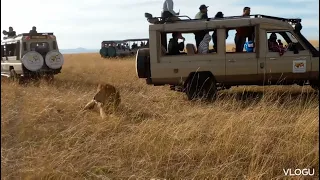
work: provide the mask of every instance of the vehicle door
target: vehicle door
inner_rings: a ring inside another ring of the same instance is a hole
[[[257,55],[256,48],[254,48],[253,52],[245,52],[247,51],[239,52],[231,52],[227,50],[226,51],[226,81],[227,83],[236,84],[241,84],[246,85],[255,84],[261,80],[261,79],[258,74],[258,60]],[[229,29],[229,35],[233,30],[235,33],[235,29]],[[228,37],[229,41],[233,40],[234,37]]]
[[[275,33],[277,37],[277,44],[283,43],[283,47],[284,46],[290,47],[285,50],[282,55],[280,52],[275,52],[274,48],[269,48],[267,44],[266,49],[267,47],[266,56],[266,62],[265,66],[266,74],[266,83],[279,84],[285,81],[296,81],[301,80],[308,79],[310,73],[308,73],[311,69],[311,57],[310,53],[297,39],[290,31],[266,31],[267,41],[269,45],[270,34]],[[295,43],[295,46],[288,45],[291,43]]]

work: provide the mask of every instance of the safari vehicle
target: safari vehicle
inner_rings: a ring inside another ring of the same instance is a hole
[[[131,55],[135,55],[138,49],[140,48],[144,48],[148,47],[148,43],[149,39],[144,38],[142,39],[130,39],[122,40],[104,41],[101,43],[101,47],[100,52],[101,57],[105,58],[110,57],[118,57],[116,56],[122,57]],[[135,42],[140,42],[140,47],[138,43]],[[130,43],[133,42],[132,44]]]
[[[302,85],[309,84],[315,89],[319,89],[319,52],[301,33],[302,26],[301,19],[289,19],[264,15],[252,15],[247,17],[239,16],[226,17],[218,19],[210,18],[206,20],[182,19],[174,21],[164,21],[147,13],[147,17],[150,24],[149,27],[150,44],[148,48],[138,50],[136,57],[136,72],[138,77],[145,79],[147,84],[152,84],[155,86],[160,86],[168,84],[174,86],[180,86],[187,95],[189,100],[201,98],[209,100],[215,100],[217,89],[229,88],[233,86],[248,85],[288,85],[297,84]],[[210,31],[215,30],[217,34],[217,49],[215,53],[198,54],[194,44],[186,44],[186,53],[177,55],[169,55],[167,51],[167,34],[174,32],[187,33],[193,33],[202,30]],[[252,52],[226,52],[226,30],[230,31],[240,27],[250,27],[254,28],[254,48]],[[272,33],[276,33],[278,37],[281,37],[286,41],[287,47],[283,55],[268,48],[268,39]]]
[[[12,79],[20,80],[21,77],[28,78],[34,78],[44,76],[48,77],[53,78],[55,74],[61,73],[61,71],[64,61],[63,55],[59,51],[57,43],[56,38],[53,33],[35,33],[31,34],[27,33],[23,33],[13,37],[8,37],[1,41],[1,75],[8,77]]]
[[[100,53],[101,57],[105,58],[110,57],[114,57],[119,56],[123,54],[124,54],[125,48],[123,48],[124,41],[120,40],[110,40],[108,41],[102,41],[101,46]]]

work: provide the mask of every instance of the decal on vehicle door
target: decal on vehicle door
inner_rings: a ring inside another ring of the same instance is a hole
[[[306,60],[297,60],[293,61],[293,73],[305,73],[306,71]]]

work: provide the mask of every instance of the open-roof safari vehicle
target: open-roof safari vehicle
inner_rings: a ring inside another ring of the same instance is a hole
[[[100,53],[101,57],[105,58],[110,57],[115,57],[119,56],[120,57],[132,55],[135,55],[138,49],[148,47],[149,39],[145,38],[141,38],[143,39],[132,39],[120,40],[102,41],[101,46]]]
[[[230,88],[231,86],[246,85],[283,85],[300,84],[298,85],[310,84],[314,89],[318,89],[319,85],[319,52],[301,33],[302,26],[301,19],[288,19],[263,15],[252,15],[248,17],[236,16],[217,19],[211,18],[204,20],[181,19],[174,22],[167,22],[146,13],[147,18],[150,23],[149,28],[150,44],[148,48],[138,50],[136,57],[136,69],[138,77],[146,79],[146,84],[180,86],[187,95],[189,100],[200,97],[211,100],[215,99],[217,89]],[[202,54],[198,54],[194,44],[186,44],[186,53],[177,55],[168,55],[167,50],[167,34],[174,32],[179,32],[183,35],[187,33],[191,34],[200,30],[206,30],[211,31],[216,30],[217,34],[217,51],[212,53]],[[252,52],[228,52],[226,49],[226,29],[230,31],[239,27],[254,27],[254,48]],[[273,32],[278,38],[282,38],[288,46],[283,55],[268,48],[268,40]]]
[[[114,57],[118,56],[124,52],[125,50],[124,48],[120,48],[118,47],[122,47],[124,43],[124,41],[120,40],[111,40],[107,41],[102,41],[101,46],[100,53],[101,57],[105,58],[110,57]]]
[[[27,78],[38,78],[43,76],[48,77],[51,79],[55,76],[53,75],[60,73],[64,62],[63,55],[59,51],[57,43],[56,38],[53,33],[35,33],[31,34],[27,33],[23,33],[13,37],[8,37],[1,41],[1,75],[9,77],[11,79],[20,80],[22,77]]]

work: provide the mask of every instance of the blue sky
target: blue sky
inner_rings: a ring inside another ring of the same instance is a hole
[[[28,32],[32,26],[37,26],[38,32],[54,32],[58,39],[59,48],[74,48],[81,47],[98,49],[102,40],[137,38],[143,38],[148,37],[148,24],[143,13],[148,12],[156,16],[160,16],[162,9],[163,0],[121,0],[117,1],[103,0],[39,0],[25,1],[27,0],[1,0],[1,24],[2,30],[12,26],[17,33]],[[319,0],[287,0],[283,1],[273,0],[264,1],[232,0],[203,0],[199,1],[189,0],[173,0],[175,12],[180,10],[180,14],[188,15],[193,18],[198,11],[199,5],[204,4],[209,5],[208,12],[209,17],[213,17],[218,11],[222,11],[226,16],[241,15],[244,6],[250,6],[252,14],[262,14],[285,17],[302,17],[303,33],[309,39],[319,39]],[[232,35],[227,40],[232,43]]]

